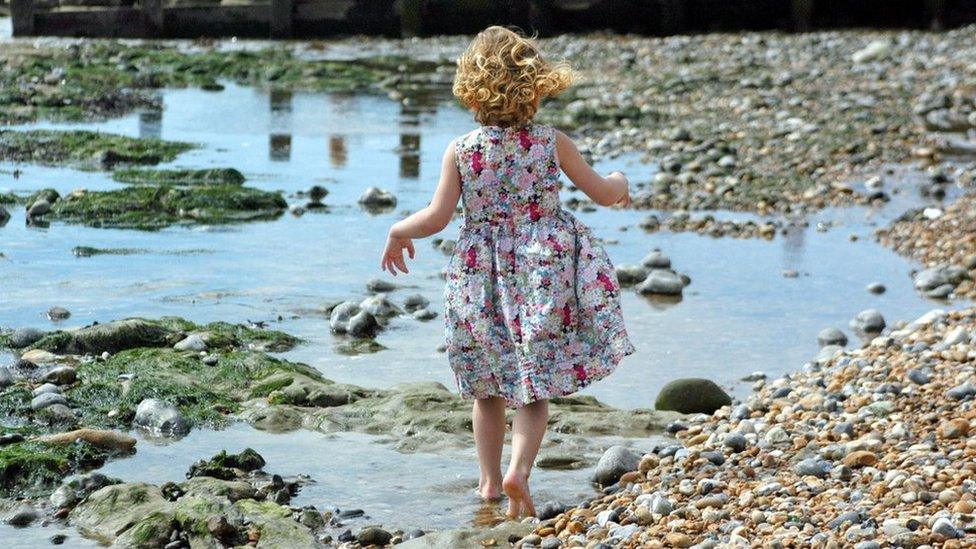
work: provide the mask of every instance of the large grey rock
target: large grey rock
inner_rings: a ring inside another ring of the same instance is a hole
[[[592,477],[594,481],[601,485],[606,486],[610,485],[618,481],[623,474],[637,470],[640,462],[640,456],[630,449],[624,446],[615,445],[607,449],[601,457],[596,467]]]
[[[650,272],[646,279],[635,287],[640,295],[657,295],[674,296],[681,295],[685,284],[681,277],[675,273],[666,270],[658,269]]]
[[[63,480],[61,485],[51,494],[49,501],[54,509],[65,507],[71,507],[92,493],[106,486],[121,483],[119,479],[110,477],[98,472],[91,472],[86,474],[73,475]]]
[[[49,393],[55,393],[60,394],[60,390],[58,386],[52,383],[45,383],[35,388],[32,392],[32,396],[38,396],[42,394]]]
[[[817,340],[820,347],[823,347],[829,345],[846,346],[848,342],[847,336],[840,330],[836,328],[825,328],[819,332]]]
[[[190,423],[180,412],[176,407],[169,403],[158,399],[144,399],[137,408],[133,423],[157,435],[172,436],[182,436],[190,431]]]
[[[6,518],[6,522],[12,526],[19,527],[25,527],[30,525],[42,515],[33,506],[26,504],[21,504],[10,513]]]
[[[868,309],[858,313],[849,323],[850,328],[859,334],[867,335],[878,334],[884,330],[886,323],[880,312],[875,309]]]
[[[411,313],[428,307],[430,303],[429,300],[420,294],[411,294],[404,299],[404,308]]]
[[[13,376],[9,368],[5,366],[0,366],[0,388],[6,387],[12,384],[14,380]]]
[[[722,407],[731,404],[731,397],[715,383],[710,380],[701,378],[684,378],[668,382],[660,391],[655,402],[655,409],[660,410],[670,410],[685,413],[701,413],[710,414]]]
[[[36,217],[40,217],[50,212],[51,208],[51,204],[46,200],[40,199],[31,204],[27,211],[27,215],[32,218]]]

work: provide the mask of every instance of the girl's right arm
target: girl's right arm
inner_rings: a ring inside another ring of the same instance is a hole
[[[556,135],[557,154],[559,163],[562,170],[573,183],[577,187],[596,203],[602,206],[608,206],[617,205],[626,206],[630,205],[629,182],[621,172],[614,172],[605,177],[600,176],[582,157],[573,141],[562,132],[557,130]]]

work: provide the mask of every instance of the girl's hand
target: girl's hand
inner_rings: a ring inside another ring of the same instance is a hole
[[[411,239],[389,236],[381,260],[381,270],[386,270],[397,277],[397,268],[404,273],[408,273],[403,254],[403,250],[406,249],[410,259],[414,258],[415,249]]]
[[[613,179],[620,182],[623,190],[622,195],[614,204],[614,206],[627,207],[631,205],[631,199],[629,191],[629,182],[624,174],[618,171],[615,171],[608,176],[608,179]]]

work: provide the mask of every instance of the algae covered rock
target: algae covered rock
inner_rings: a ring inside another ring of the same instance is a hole
[[[11,162],[29,162],[48,165],[66,164],[85,169],[109,169],[117,165],[133,164],[152,165],[173,160],[179,154],[193,148],[189,143],[164,141],[157,139],[138,138],[99,132],[80,130],[34,130],[26,131],[0,130],[0,160]]]
[[[276,218],[287,209],[287,203],[279,193],[260,190],[235,184],[216,184],[184,187],[172,186],[134,186],[116,190],[76,193],[57,202],[49,215],[49,219],[100,227],[127,228],[147,230],[159,229],[176,224],[220,224]]]
[[[161,517],[162,521],[171,520],[173,504],[165,499],[159,488],[153,485],[144,483],[126,483],[106,486],[91,494],[87,498],[74,508],[70,515],[71,523],[89,535],[105,541],[111,542],[127,530],[150,517]],[[158,538],[151,536],[153,540]]]
[[[156,185],[189,186],[214,185],[242,185],[245,181],[244,174],[233,168],[181,169],[166,169],[160,170],[140,168],[126,168],[113,171],[113,180],[120,182],[133,184]]]
[[[710,414],[723,406],[731,405],[731,397],[715,383],[710,380],[699,378],[685,378],[671,381],[662,388],[655,402],[655,409],[660,410],[669,410],[687,414],[694,413],[703,413]]]

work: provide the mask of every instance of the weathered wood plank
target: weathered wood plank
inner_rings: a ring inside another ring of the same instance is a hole
[[[97,10],[73,10],[42,12],[34,13],[34,33],[38,35],[76,37],[115,37],[138,38],[146,36],[145,21],[142,9],[130,7],[122,7],[113,9]]]
[[[422,0],[402,0],[400,3],[400,9],[401,37],[412,37],[419,36],[422,32]]]

